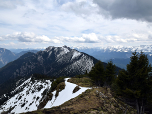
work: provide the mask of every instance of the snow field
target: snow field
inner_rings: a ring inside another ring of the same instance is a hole
[[[48,102],[44,108],[51,108],[55,106],[58,106],[71,99],[76,97],[81,94],[83,94],[81,93],[85,91],[90,88],[84,87],[80,87],[81,89],[75,93],[73,93],[74,88],[78,85],[71,83],[66,81],[70,78],[66,78],[65,81],[65,85],[66,85],[64,90],[62,90],[59,94],[57,98],[55,98],[56,91],[55,91],[51,94],[53,94],[53,96],[52,100]]]

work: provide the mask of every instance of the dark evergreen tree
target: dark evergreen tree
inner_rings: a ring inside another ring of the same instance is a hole
[[[105,86],[106,86],[110,87],[112,83],[115,79],[116,75],[115,76],[116,72],[115,73],[116,66],[114,65],[113,64],[111,60],[110,63],[109,61],[106,67],[105,74]]]
[[[89,76],[97,86],[103,86],[104,85],[105,77],[105,73],[103,64],[100,60],[98,63],[97,62],[93,68],[92,66],[92,70],[89,72]]]
[[[127,66],[127,70],[121,70],[116,81],[117,85],[118,85],[118,89],[117,93],[126,99],[128,99],[134,101],[137,110],[137,114],[144,114],[145,107],[148,102],[148,99],[152,97],[152,85],[151,81],[152,81],[148,75],[148,71],[149,73],[151,71],[151,67],[148,60],[147,55],[143,54],[143,52],[142,51],[139,55],[137,52],[134,52],[130,58],[130,62]]]
[[[88,73],[86,69],[85,75],[88,75]]]

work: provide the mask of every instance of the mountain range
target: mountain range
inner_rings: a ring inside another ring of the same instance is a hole
[[[126,65],[129,64],[131,55],[133,54],[131,53],[135,51],[139,52],[143,51],[148,57],[150,63],[152,64],[152,56],[151,58],[152,52],[152,45],[142,45],[138,46],[132,46],[128,47],[120,46],[99,47],[94,47],[90,48],[86,47],[72,47],[70,48],[75,49],[81,52],[87,53],[88,54],[92,56],[97,59],[107,63],[107,61],[108,63],[111,59],[115,65],[121,68],[126,69]],[[0,68],[4,66],[8,63],[12,61],[17,59],[18,58],[22,55],[28,52],[33,52],[35,53],[41,50],[45,50],[43,49],[34,49],[36,50],[30,49],[9,49],[12,51],[10,51],[6,49],[1,48],[0,55]]]
[[[149,60],[149,63],[152,64],[152,45],[143,45],[139,46],[132,46],[128,47],[120,46],[111,47],[113,46],[105,47],[92,48],[84,47],[71,47],[78,50],[82,52],[84,52],[96,58],[97,59],[107,63],[107,62],[111,61],[117,66],[121,68],[126,69],[126,65],[129,64],[131,55],[133,54],[131,53],[135,51],[137,52],[141,52],[141,51],[145,53],[143,54],[146,54]]]
[[[82,51],[86,50],[84,51],[88,50],[87,51],[91,50],[91,52],[96,51],[101,51],[101,50],[105,52],[109,51],[107,52],[114,52],[112,51],[119,52],[134,52],[136,50],[138,52],[142,51],[146,53],[152,53],[152,45],[141,45],[139,46],[127,46],[129,47],[121,46],[113,46],[101,47],[103,46],[99,47],[86,47],[82,46],[74,47],[74,46],[70,48],[73,48],[79,50],[84,50]]]

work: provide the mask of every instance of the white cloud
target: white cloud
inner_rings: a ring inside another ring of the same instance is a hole
[[[91,34],[82,34],[82,36],[80,37],[57,37],[57,38],[62,40],[62,42],[66,42],[64,43],[69,42],[75,43],[73,42],[80,43],[98,43],[101,41],[97,38],[99,37],[94,33],[89,33]]]
[[[86,42],[93,43],[99,42],[99,40],[96,34],[94,33],[90,33],[92,34],[84,34],[83,33],[82,38],[84,38]]]
[[[44,35],[39,36],[34,34],[35,33],[29,32],[31,33],[27,32],[22,33],[20,32],[14,32],[16,33],[5,35],[7,36],[2,36],[5,38],[3,39],[12,40],[16,40],[20,42],[36,42],[40,43],[45,42],[57,43],[61,43],[60,40],[56,39],[51,39],[48,37]]]
[[[4,38],[0,37],[0,41],[4,40],[2,39]]]

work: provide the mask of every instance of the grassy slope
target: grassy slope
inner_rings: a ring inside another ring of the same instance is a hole
[[[46,109],[38,110],[33,112],[23,113],[26,114],[121,114],[126,112],[126,114],[136,114],[136,113],[135,109],[129,106],[117,99],[112,96],[110,89],[107,89],[103,87],[97,87],[99,88],[94,87],[91,89],[89,89],[84,92],[80,95],[75,98],[72,99],[59,106],[51,108],[52,109]],[[72,82],[79,85],[80,86],[87,86],[92,85],[91,80],[87,78],[73,78],[67,81]],[[127,111],[126,109],[127,106]]]

